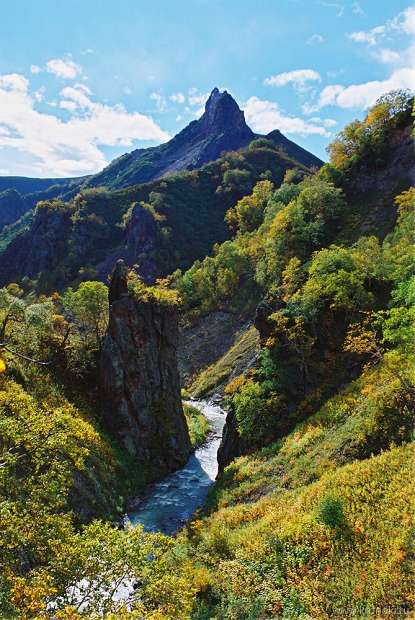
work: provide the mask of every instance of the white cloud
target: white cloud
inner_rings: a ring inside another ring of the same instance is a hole
[[[48,72],[53,74],[57,77],[65,79],[75,79],[82,71],[81,67],[69,58],[64,59],[60,58],[56,58],[48,61],[46,65],[46,69]]]
[[[379,50],[375,50],[373,53],[374,58],[380,62],[386,64],[399,62],[401,57],[399,53],[395,51],[388,48],[380,48]]]
[[[39,102],[43,101],[44,97],[45,89],[46,88],[42,87],[35,91],[33,95],[36,101]]]
[[[415,34],[415,7],[411,6],[406,9],[401,13],[394,19],[397,20],[396,27],[401,30],[407,34]]]
[[[360,84],[351,85],[347,87],[338,84],[325,87],[321,92],[318,100],[315,105],[306,104],[303,108],[305,113],[311,113],[317,111],[326,106],[333,105],[348,109],[352,108],[361,109],[366,109],[375,103],[380,96],[392,90],[401,89],[413,89],[415,82],[415,68],[407,67],[403,67],[392,72],[391,76],[387,79],[383,80],[375,80]]]
[[[297,90],[302,91],[306,90],[308,81],[321,81],[321,77],[319,73],[310,69],[302,69],[288,72],[284,72],[265,79],[264,84],[269,86],[282,87],[288,84],[292,83]]]
[[[130,87],[126,86],[123,89],[124,94],[129,95],[127,96],[132,95],[132,89]]]
[[[157,109],[157,110],[161,112],[165,110],[167,106],[167,103],[165,97],[159,93],[153,91],[150,95],[150,99],[154,101],[155,101]]]
[[[366,43],[369,45],[376,45],[379,38],[385,34],[386,30],[386,26],[378,26],[366,32],[364,31],[354,32],[347,35],[350,39],[356,42],[361,43]]]
[[[9,133],[2,132],[0,136],[0,156],[3,149],[10,161],[10,154],[14,149],[18,162],[24,157],[24,165],[20,164],[19,172],[36,176],[67,176],[93,173],[102,169],[107,163],[99,146],[118,146],[129,147],[137,140],[165,141],[170,137],[149,117],[137,112],[128,113],[122,105],[110,106],[92,101],[89,96],[91,91],[85,86],[80,84],[62,89],[60,107],[71,113],[70,118],[66,121],[52,114],[41,113],[36,108],[36,100],[29,90],[29,82],[25,77],[17,74],[0,75],[0,104],[2,125]],[[73,116],[74,111],[80,112]]]
[[[75,110],[76,108],[85,109],[93,109],[94,103],[90,100],[89,95],[91,95],[91,91],[85,86],[77,83],[74,87],[66,87],[60,91],[60,95],[65,99],[70,101],[61,101],[59,106],[68,110],[70,109]]]
[[[67,100],[63,100],[59,102],[59,107],[68,111],[72,113],[76,111],[78,107],[77,103],[73,101]]]
[[[0,75],[0,87],[6,91],[13,91],[21,93],[25,93],[27,90],[29,85],[29,81],[24,76],[19,74],[14,73],[12,74]]]
[[[380,40],[389,35],[398,34],[406,34],[411,35],[415,34],[415,7],[409,7],[401,12],[395,17],[384,24],[375,27],[367,31],[359,31],[350,33],[346,36],[352,40],[359,43],[365,43],[371,46],[378,44]]]
[[[319,117],[313,117],[309,119],[309,123],[310,122],[318,124],[322,124],[323,126],[328,128],[333,127],[337,124],[337,121],[333,119],[323,119]]]
[[[37,65],[32,64],[30,67],[30,70],[32,74],[37,74],[41,72],[41,68]]]
[[[258,97],[253,96],[243,106],[247,122],[255,131],[266,134],[275,129],[279,129],[284,133],[305,135],[314,134],[321,135],[326,137],[330,135],[324,127],[297,117],[285,116],[280,110],[277,104],[274,102],[259,99]]]
[[[183,93],[179,92],[169,96],[169,99],[173,102],[177,103],[182,104],[185,102],[185,97]]]
[[[321,34],[316,33],[312,35],[307,41],[308,44],[318,44],[323,43],[325,39],[324,38]]]

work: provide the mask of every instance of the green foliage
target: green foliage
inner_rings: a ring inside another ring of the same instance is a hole
[[[333,245],[314,254],[308,270],[308,278],[301,290],[292,298],[294,302],[299,299],[305,315],[315,312],[320,303],[329,303],[331,309],[336,310],[342,309],[352,311],[357,311],[361,309],[370,308],[373,303],[373,294],[365,288],[367,274],[358,260],[356,254],[348,249]],[[369,245],[361,242],[358,251],[363,260],[368,256],[362,253]],[[370,263],[371,270],[376,271],[379,265],[375,263]],[[380,256],[379,244],[375,238],[374,243]]]
[[[97,347],[99,348],[108,323],[108,290],[107,286],[100,282],[94,281],[88,281],[80,284],[77,290],[73,291],[71,287],[67,289],[61,299],[64,310],[70,314],[77,327],[84,337],[87,332],[92,332],[95,338]]]
[[[315,176],[297,185],[284,184],[272,194],[272,186],[269,181],[260,181],[251,194],[240,201],[227,214],[228,223],[238,232],[237,238],[214,247],[214,255],[196,263],[185,273],[175,272],[172,283],[178,290],[188,308],[197,308],[200,313],[216,308],[221,308],[248,312],[252,307],[247,300],[255,304],[271,285],[280,280],[285,263],[293,256],[306,257],[326,240],[332,238],[337,229],[339,216],[345,205],[341,190]]]
[[[230,236],[223,216],[237,201],[250,192],[256,183],[265,177],[277,185],[281,183],[285,171],[297,163],[273,147],[265,148],[243,148],[237,153],[228,153],[224,157],[193,171],[171,174],[159,180],[114,191],[103,188],[84,188],[66,204],[55,200],[43,201],[36,210],[33,224],[29,220],[18,228],[5,232],[4,245],[8,244],[5,257],[4,279],[21,280],[30,269],[30,278],[36,281],[36,290],[41,292],[65,289],[69,285],[76,286],[81,281],[94,279],[108,256],[124,250],[126,243],[130,251],[135,252],[134,238],[136,223],[131,221],[132,204],[140,204],[151,216],[155,225],[154,237],[143,254],[134,256],[133,260],[138,263],[145,278],[152,277],[155,271],[163,277],[178,269],[187,269],[198,259],[202,259],[210,253],[215,243],[221,243]],[[23,264],[23,260],[12,265],[11,260],[22,251],[22,247],[32,247],[37,243],[36,236],[40,222],[52,249],[50,265],[46,265],[48,257],[40,257],[35,247],[30,265]],[[58,215],[65,220],[65,225],[58,221]]]
[[[409,116],[413,100],[413,96],[409,91],[397,90],[382,96],[368,112],[365,119],[361,121],[355,120],[342,130],[328,148],[332,164],[341,171],[347,170],[351,166],[363,161],[367,161],[371,158],[377,165],[384,165],[389,136],[392,130]],[[323,174],[329,171],[327,167]]]
[[[210,249],[212,238],[219,238],[225,209],[236,237],[217,245],[211,255],[149,288],[132,272],[128,288],[136,299],[171,305],[182,297],[185,311],[195,315],[220,308],[248,314],[260,302],[255,321],[261,337],[257,368],[237,374],[238,365],[255,352],[259,339],[253,327],[243,333],[226,355],[199,377],[193,387],[200,394],[234,376],[226,388],[229,409],[248,454],[229,464],[210,494],[209,508],[174,540],[138,528],[122,530],[95,518],[113,516],[123,508],[124,498],[154,477],[154,472],[143,470],[100,429],[94,383],[97,356],[108,315],[107,288],[90,280],[62,294],[36,297],[28,280],[0,289],[0,616],[38,619],[43,617],[165,620],[221,618],[229,620],[308,617],[329,619],[347,612],[373,618],[379,607],[394,611],[413,606],[412,529],[415,326],[414,187],[396,196],[397,221],[392,232],[369,236],[361,223],[349,235],[350,208],[340,187],[356,165],[379,165],[390,130],[406,123],[408,96],[395,93],[380,100],[363,121],[347,126],[333,152],[342,160],[307,179],[293,171],[276,191],[273,187],[294,164],[267,144],[254,144],[198,171],[169,177],[148,185],[113,193],[100,189],[81,192],[69,206],[58,201],[39,204],[35,218],[48,219],[63,214],[70,222],[72,236],[67,240],[72,274],[81,263],[77,244],[85,235],[95,243],[83,254],[98,262],[101,243],[108,241],[116,228],[114,248],[129,225],[129,205],[140,201],[157,224],[157,258],[161,264],[183,265]],[[208,422],[194,406],[184,405],[194,447],[205,441]],[[217,216],[215,235],[196,239],[192,248],[183,247],[195,237],[195,211],[201,228]],[[124,602],[113,601],[113,591],[121,582],[137,585]]]
[[[190,403],[184,403],[183,406],[189,432],[192,447],[196,448],[201,445],[206,441],[210,428],[208,421],[199,409]]]
[[[278,394],[268,389],[268,386],[248,380],[243,385],[234,396],[232,404],[238,424],[238,430],[242,438],[260,443],[266,443],[273,435],[275,423],[275,417],[280,405],[280,398]]]
[[[274,149],[275,147],[274,143],[272,141],[265,138],[257,138],[250,143],[249,146],[250,149],[265,148],[269,148]]]
[[[250,182],[251,178],[250,171],[245,169],[240,169],[236,168],[226,170],[223,176],[222,182],[222,186],[221,186],[224,191],[238,191],[242,193],[249,191]]]
[[[157,303],[162,305],[175,306],[179,305],[179,298],[177,292],[167,287],[167,281],[162,280],[158,280],[155,286],[151,286],[145,285],[138,275],[134,271],[130,271],[128,282],[128,290],[136,300],[140,301]]]
[[[270,181],[265,180],[257,183],[253,189],[252,194],[241,199],[234,208],[230,209],[226,214],[225,218],[230,228],[241,233],[251,232],[257,229],[262,222],[264,211],[272,194],[273,186]]]
[[[243,248],[240,248],[238,244],[228,240],[219,246],[214,246],[214,257],[207,257],[201,262],[197,261],[186,273],[176,272],[173,276],[173,285],[179,292],[188,308],[196,306],[199,312],[204,312],[218,307],[229,308],[238,308],[238,302],[242,301],[246,303],[247,299],[241,300],[239,295],[242,283],[246,285],[248,292],[255,287],[252,276],[252,268],[249,258]],[[250,299],[249,293],[246,298]]]
[[[327,497],[322,499],[318,507],[317,516],[316,515],[317,521],[330,528],[335,529],[344,527],[345,524],[345,520],[342,502],[338,499],[330,497]]]
[[[8,345],[6,352],[7,371],[0,376],[0,528],[2,533],[0,543],[0,616],[34,618],[55,615],[63,618],[94,617],[97,613],[109,618],[113,612],[118,617],[152,617],[153,612],[165,618],[189,617],[195,589],[187,578],[173,575],[165,556],[172,542],[161,535],[145,534],[139,529],[123,531],[109,523],[90,520],[94,517],[114,518],[124,507],[124,498],[138,491],[140,485],[148,484],[157,472],[150,472],[139,481],[134,460],[130,459],[101,431],[92,407],[72,404],[65,396],[66,387],[59,382],[60,355],[52,366],[43,366],[22,357],[30,346],[37,358],[43,350],[51,357],[58,342],[61,354],[74,344],[60,338],[63,316],[48,314],[47,321],[41,309],[45,306],[55,312],[60,306],[59,299],[27,302],[17,284],[1,291],[2,306],[9,316],[5,332]],[[205,419],[195,412],[192,416],[195,441],[200,441],[207,431]],[[26,323],[40,334],[38,340],[32,343],[19,341],[18,333],[26,328]],[[130,595],[122,602],[113,601],[112,595],[122,582],[130,587]],[[81,303],[78,318],[89,322],[90,316]],[[15,374],[28,385],[26,389],[11,379],[9,373]],[[134,583],[140,586],[140,599],[131,587]],[[82,385],[78,380],[77,387],[79,402]],[[66,371],[73,380],[76,368]],[[80,530],[80,522],[91,522]],[[93,401],[90,384],[88,397]],[[17,348],[19,354],[9,352]]]

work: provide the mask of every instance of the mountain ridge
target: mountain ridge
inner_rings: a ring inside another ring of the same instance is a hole
[[[7,283],[21,279],[24,275],[39,281],[40,289],[46,290],[68,284],[79,278],[99,279],[105,281],[117,258],[123,258],[130,267],[138,265],[138,272],[147,281],[164,276],[178,268],[187,270],[195,260],[203,258],[212,251],[213,245],[229,238],[230,232],[224,218],[226,212],[264,177],[278,185],[282,182],[286,171],[294,168],[304,175],[310,173],[309,169],[286,155],[269,142],[254,144],[191,171],[182,171],[148,183],[134,185],[123,189],[109,191],[104,188],[82,187],[78,194],[68,202],[49,200],[38,204],[31,221],[4,245],[0,263],[0,283]]]
[[[88,179],[85,185],[95,187],[104,185],[111,189],[118,189],[134,184],[156,180],[170,173],[198,168],[207,163],[218,159],[224,152],[238,150],[246,146],[252,141],[259,138],[269,139],[276,146],[283,148],[287,154],[308,167],[312,166],[319,167],[323,164],[321,160],[287,138],[277,128],[266,135],[255,134],[246,123],[244,114],[233,97],[225,89],[222,93],[215,86],[206,102],[204,113],[201,118],[190,123],[170,140],[164,144],[146,149],[137,149],[118,158],[112,162],[101,172]]]

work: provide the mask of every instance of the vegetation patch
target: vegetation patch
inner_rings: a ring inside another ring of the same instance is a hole
[[[201,397],[212,392],[225,384],[236,370],[240,368],[242,373],[246,360],[252,359],[259,347],[259,339],[257,330],[252,326],[247,329],[244,329],[237,337],[233,346],[216,362],[201,372],[189,388],[192,394],[197,398]]]
[[[183,403],[183,407],[188,427],[192,447],[195,449],[205,442],[211,429],[208,421],[201,411],[195,406],[189,403]]]

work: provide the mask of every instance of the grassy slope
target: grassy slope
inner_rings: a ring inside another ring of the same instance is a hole
[[[96,410],[80,396],[73,400],[70,394],[66,394],[63,386],[47,373],[44,373],[33,382],[30,377],[25,388],[12,380],[0,375],[0,427],[10,413],[25,419],[33,408],[39,418],[44,417],[53,429],[63,430],[67,437],[71,437],[73,424],[78,434],[76,441],[83,453],[84,464],[75,461],[72,470],[72,486],[68,497],[69,509],[73,510],[77,521],[86,522],[96,517],[117,520],[124,510],[127,498],[137,493],[159,477],[159,472],[139,462],[120,447],[118,443],[103,429]],[[67,447],[65,443],[62,455],[66,459]],[[19,441],[16,437],[12,440],[17,445]],[[38,432],[40,437],[48,430]]]
[[[218,618],[229,620],[309,617],[318,618],[346,617],[346,608],[352,608],[354,617],[374,617],[375,606],[392,607],[382,617],[397,617],[396,606],[412,604],[412,581],[410,533],[413,526],[412,483],[415,464],[413,445],[410,441],[412,425],[410,411],[406,417],[390,406],[403,386],[386,370],[387,361],[380,366],[365,370],[362,375],[324,405],[322,409],[281,441],[258,452],[238,459],[229,466],[210,497],[210,514],[193,523],[182,540],[184,550],[197,565],[206,567],[206,581],[195,619]]]
[[[364,459],[387,449],[394,443],[398,444],[410,440],[413,417],[410,411],[403,415],[401,409],[392,404],[402,388],[400,381],[388,372],[385,364],[366,369],[361,376],[327,401],[318,412],[299,425],[284,439],[253,454],[239,458],[228,467],[211,497],[210,507],[222,507],[241,502],[249,502],[276,490],[294,489],[312,483],[325,473],[352,461]]]
[[[219,510],[210,519],[207,527],[196,521],[191,532],[194,558],[204,563],[208,571],[204,600],[194,618],[246,619],[293,618],[375,618],[377,606],[384,608],[382,618],[396,618],[406,605],[413,603],[412,587],[414,575],[410,564],[411,552],[410,536],[413,525],[412,502],[412,484],[415,461],[412,446],[403,446],[367,460],[350,464],[327,473],[317,482],[281,493],[272,494],[257,501]],[[328,509],[334,502],[341,507],[337,517],[331,518]]]

